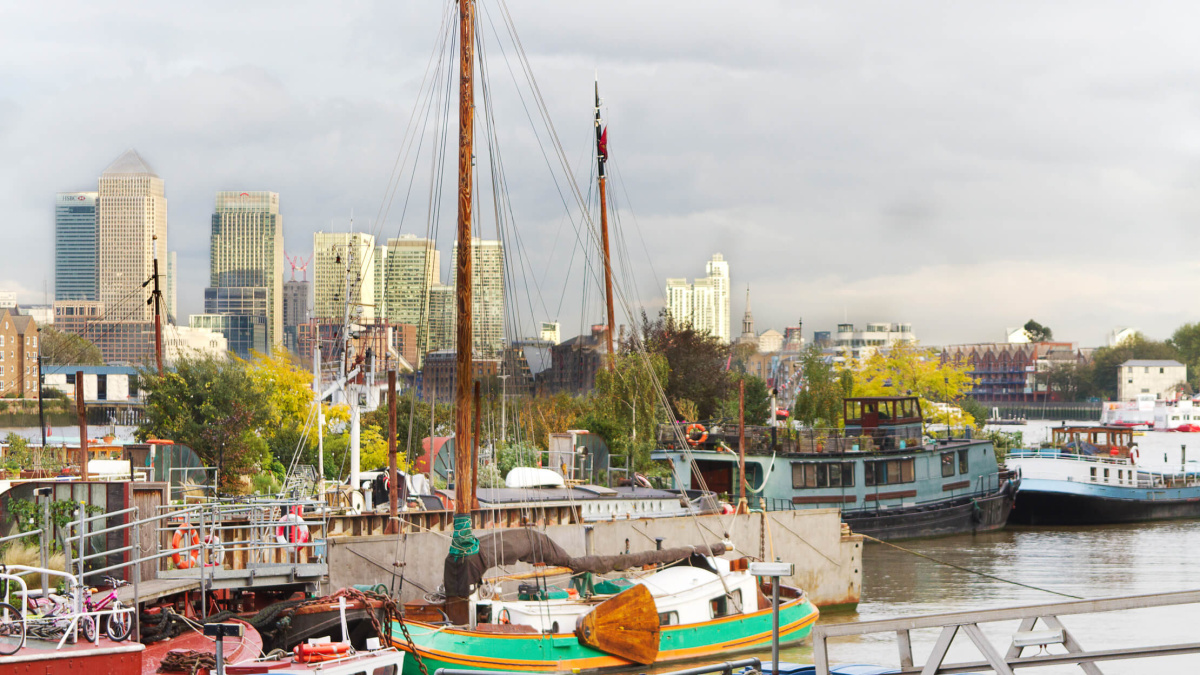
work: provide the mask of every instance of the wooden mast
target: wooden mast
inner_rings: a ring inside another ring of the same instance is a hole
[[[457,260],[456,271],[456,351],[457,362],[455,388],[455,514],[470,514],[473,503],[472,428],[472,264],[472,226],[473,89],[474,0],[459,0],[460,14],[460,99],[459,112],[460,122],[458,176]]]
[[[606,136],[601,120],[600,109],[600,100],[597,80],[595,84],[595,126],[600,205],[600,219],[603,253],[608,329],[607,343],[609,356],[608,365],[610,369],[615,368],[615,352],[614,348],[615,320],[610,249],[607,215],[606,180],[606,163],[607,159]]]

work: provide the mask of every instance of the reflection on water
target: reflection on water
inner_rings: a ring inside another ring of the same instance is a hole
[[[1200,520],[1127,525],[1042,528],[1013,528],[1006,531],[900,543],[906,548],[951,563],[1021,583],[1087,598],[1200,589]],[[1069,599],[980,576],[938,564],[884,545],[867,544],[863,554],[863,597],[856,613],[823,614],[821,622],[859,621],[1060,601]],[[1062,617],[1064,624],[1086,648],[1098,649],[1195,642],[1200,606],[1184,606]],[[833,663],[871,663],[898,665],[894,632],[831,643],[830,656]],[[1200,672],[1200,655],[1103,663],[1103,673]],[[984,630],[1001,651],[1006,650],[1017,623],[983,625]],[[918,660],[928,653],[938,634],[934,630],[913,632],[914,653]],[[978,660],[980,656],[961,633],[951,651],[951,660]],[[803,646],[783,648],[780,660],[812,663],[811,647],[807,640]],[[1031,670],[1040,673],[1079,673],[1076,665]],[[751,655],[770,660],[769,648]]]

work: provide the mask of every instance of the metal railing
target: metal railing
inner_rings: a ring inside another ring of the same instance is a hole
[[[828,641],[833,638],[894,633],[897,641],[900,675],[962,673],[990,670],[1000,674],[1011,675],[1016,668],[1077,664],[1087,675],[1101,675],[1096,662],[1200,653],[1200,642],[1091,650],[1086,650],[1058,617],[1065,616],[1200,603],[1200,590],[1104,598],[975,611],[968,611],[894,619],[836,624],[817,624],[812,631],[816,675],[830,675]],[[984,660],[945,664],[950,646],[959,631],[964,632]],[[938,628],[942,630],[922,666],[916,665],[911,640],[911,630]],[[978,624],[1020,620],[1020,624],[1007,646],[996,646],[982,631]],[[1036,655],[1023,656],[1024,650],[1033,647],[1041,648]],[[1066,653],[1050,653],[1047,648],[1058,645]],[[1035,630],[1040,620],[1044,630]]]

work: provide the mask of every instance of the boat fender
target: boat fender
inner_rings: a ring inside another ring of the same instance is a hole
[[[177,528],[172,538],[172,548],[177,550],[172,555],[172,559],[177,569],[188,569],[197,565],[199,560],[199,550],[195,548],[187,551],[178,551],[189,546],[198,546],[201,542],[196,530],[185,524]],[[190,531],[190,541],[188,535]]]
[[[1131,446],[1128,455],[1130,465],[1136,465],[1140,458],[1140,454],[1137,446]]]
[[[708,436],[707,431],[703,425],[699,423],[691,423],[686,430],[686,435],[688,444],[694,447],[706,442]]]
[[[276,528],[276,539],[278,544],[295,544],[297,549],[303,544],[309,542],[309,529],[307,525],[303,523],[303,519],[295,513],[289,513],[281,517]]]

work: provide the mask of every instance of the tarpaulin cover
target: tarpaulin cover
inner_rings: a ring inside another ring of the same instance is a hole
[[[460,561],[452,560],[453,556],[447,556],[444,572],[444,580],[447,597],[465,597],[482,581],[484,573],[489,569],[519,562],[565,567],[577,572],[600,574],[654,564],[664,564],[686,559],[695,554],[718,556],[726,552],[725,544],[721,543],[643,551],[625,554],[572,557],[545,534],[529,529],[519,529],[479,536],[479,552]]]

